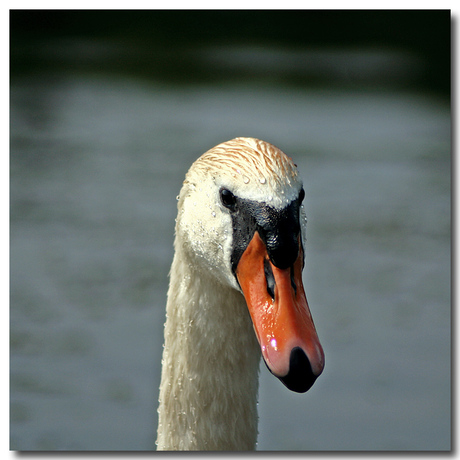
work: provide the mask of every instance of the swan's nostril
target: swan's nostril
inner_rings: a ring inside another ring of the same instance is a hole
[[[290,273],[291,287],[292,287],[294,292],[294,296],[298,295],[297,294],[297,286],[295,281],[294,272],[294,267],[293,265],[290,269]]]
[[[267,286],[267,291],[273,300],[275,299],[275,280],[273,272],[268,259],[264,259],[264,269]]]

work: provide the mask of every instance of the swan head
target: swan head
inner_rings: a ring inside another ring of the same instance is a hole
[[[265,363],[271,372],[293,391],[304,392],[310,388],[324,368],[324,356],[309,309],[302,282],[302,273],[304,262],[305,214],[302,203],[305,193],[296,166],[291,159],[276,147],[266,142],[251,138],[237,138],[216,146],[197,159],[188,171],[179,197],[176,233],[195,269],[209,272],[219,282],[241,292],[246,302]]]

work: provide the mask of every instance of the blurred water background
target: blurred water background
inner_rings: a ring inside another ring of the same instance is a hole
[[[220,142],[239,136],[257,137],[277,145],[297,162],[305,185],[308,228],[304,282],[310,306],[326,355],[326,370],[308,394],[291,393],[261,365],[258,450],[450,450],[451,394],[450,265],[451,261],[450,18],[449,11],[401,12],[211,12],[12,11],[11,15],[10,296],[11,450],[151,450],[155,445],[165,303],[171,259],[177,195],[188,167],[202,153]]]

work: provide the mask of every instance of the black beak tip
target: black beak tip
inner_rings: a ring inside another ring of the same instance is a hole
[[[299,393],[304,393],[310,389],[318,376],[313,373],[310,362],[304,351],[299,346],[291,350],[289,371],[287,375],[283,377],[278,377],[289,390]]]

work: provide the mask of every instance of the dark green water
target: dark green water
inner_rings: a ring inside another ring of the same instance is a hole
[[[399,53],[355,51],[345,54],[334,51],[281,52],[277,49],[209,47],[200,51],[203,60],[221,70],[255,63],[260,76],[282,63],[294,73],[325,72],[340,80],[343,68],[357,72],[367,84],[323,87],[285,84],[258,78],[180,84],[113,73],[63,69],[26,71],[11,81],[11,448],[15,450],[146,450],[154,448],[165,300],[171,261],[176,200],[186,170],[199,155],[216,144],[237,136],[257,137],[273,143],[295,159],[305,183],[308,228],[304,282],[312,313],[326,354],[326,369],[313,388],[303,396],[290,392],[261,365],[259,413],[259,450],[445,450],[450,448],[450,235],[450,113],[447,103],[426,93],[368,84],[370,76],[386,71],[387,79],[405,79],[404,60]],[[72,45],[86,56],[89,48],[80,42]]]

